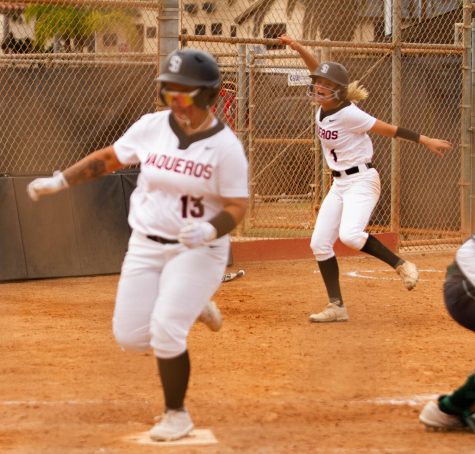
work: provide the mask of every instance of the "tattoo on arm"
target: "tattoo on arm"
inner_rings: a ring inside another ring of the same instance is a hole
[[[65,173],[65,177],[69,184],[73,185],[97,178],[107,173],[107,169],[106,160],[99,158],[91,158],[78,163],[69,169]]]

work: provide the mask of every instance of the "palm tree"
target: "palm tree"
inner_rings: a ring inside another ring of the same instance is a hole
[[[95,32],[112,32],[119,29],[124,31],[129,40],[137,39],[137,29],[134,21],[135,11],[129,10],[100,9],[72,6],[61,6],[37,4],[31,4],[25,8],[24,15],[27,22],[35,20],[35,35],[34,39],[36,47],[44,49],[49,39],[56,41],[62,40],[66,51],[72,51],[73,45],[77,49],[82,49],[86,42],[94,36]]]
[[[333,41],[349,41],[353,39],[354,32],[361,20],[361,13],[366,5],[366,0],[287,0],[286,13],[289,19],[292,15],[298,3],[304,7],[304,16],[302,24],[302,35],[303,39],[316,39],[318,34],[323,39],[329,39]],[[252,18],[254,22],[253,31],[254,36],[258,36],[261,26],[266,14],[269,12],[276,0],[257,0],[253,4],[237,17],[236,16],[235,21],[239,26]],[[228,0],[229,3],[234,0]]]

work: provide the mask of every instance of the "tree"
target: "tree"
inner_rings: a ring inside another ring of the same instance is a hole
[[[35,29],[34,43],[37,48],[45,49],[49,40],[57,41],[61,40],[64,45],[64,51],[69,52],[74,48],[81,51],[87,41],[91,39],[96,32],[112,32],[120,29],[125,32],[128,39],[132,41],[138,38],[134,19],[136,12],[132,10],[100,9],[94,9],[76,6],[64,6],[33,4],[25,8],[24,15],[27,22],[35,21]]]

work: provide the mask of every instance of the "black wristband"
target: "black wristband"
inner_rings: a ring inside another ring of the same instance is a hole
[[[420,138],[420,134],[405,128],[399,127],[398,127],[396,132],[395,137],[399,137],[412,142],[419,143]]]
[[[217,232],[217,239],[231,232],[236,226],[236,222],[233,216],[227,211],[223,210],[208,222],[214,226]]]

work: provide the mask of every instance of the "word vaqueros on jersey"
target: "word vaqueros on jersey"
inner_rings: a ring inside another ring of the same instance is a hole
[[[334,140],[338,139],[338,131],[333,130],[333,131],[330,130],[326,130],[322,128],[319,128],[318,133],[319,133],[319,137],[326,140]]]
[[[150,154],[144,164],[145,165],[153,166],[159,169],[170,171],[186,175],[194,176],[198,178],[202,177],[205,179],[210,179],[212,175],[213,167],[211,164],[205,164],[186,159],[169,156],[163,154],[158,156],[155,154]]]

